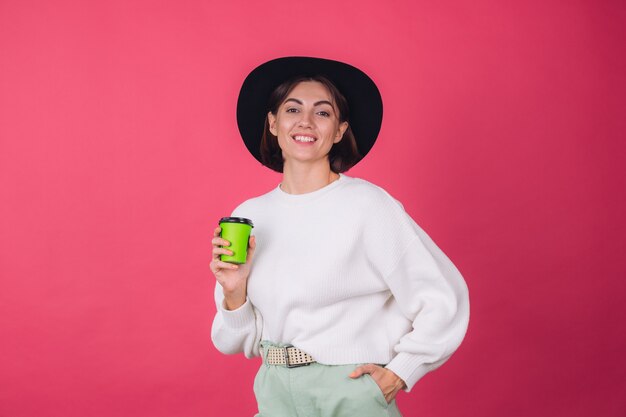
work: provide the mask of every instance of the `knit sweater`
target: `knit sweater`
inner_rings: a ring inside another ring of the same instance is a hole
[[[332,365],[366,363],[383,364],[404,380],[409,391],[422,376],[442,365],[459,346],[466,332],[469,318],[468,287],[456,267],[404,210],[402,205],[381,188],[366,181],[341,174],[339,179],[313,192],[295,195],[284,192],[279,186],[267,194],[248,200],[236,208],[231,215],[253,219],[257,246],[248,281],[246,302],[236,310],[225,310],[222,289],[218,282],[215,289],[216,314],[212,329],[212,340],[218,350],[227,354],[243,352],[247,358],[260,355],[259,344],[261,340],[292,344],[310,354],[318,363]]]

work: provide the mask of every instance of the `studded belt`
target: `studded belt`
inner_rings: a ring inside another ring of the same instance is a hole
[[[271,346],[266,348],[265,363],[271,365],[275,365],[284,366],[288,368],[292,368],[309,365],[315,361],[310,355],[303,351],[290,345],[282,347]]]

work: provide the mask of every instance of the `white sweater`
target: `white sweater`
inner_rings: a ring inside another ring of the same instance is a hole
[[[218,283],[214,291],[217,310],[212,329],[212,340],[217,349],[226,354],[243,352],[247,358],[260,355],[259,344],[261,340],[292,344],[310,354],[318,363],[331,365],[366,363],[384,364],[406,382],[408,392],[422,376],[442,365],[459,346],[466,332],[469,318],[468,289],[461,275],[449,259],[408,215],[400,204],[381,188],[366,181],[341,174],[338,180],[314,192],[296,195],[288,194],[278,187],[268,193],[244,202],[231,214],[253,220],[257,246],[249,277],[246,303],[232,312],[224,309],[222,288]]]

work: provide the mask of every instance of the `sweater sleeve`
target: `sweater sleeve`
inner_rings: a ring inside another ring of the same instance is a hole
[[[403,315],[412,322],[412,330],[403,336],[393,348],[395,355],[386,366],[404,380],[407,386],[406,391],[410,391],[421,377],[442,365],[459,346],[465,335],[469,320],[469,299],[467,286],[461,274],[450,260],[437,246],[432,240],[407,214],[399,203],[394,200],[392,206],[386,205],[384,220],[378,215],[378,222],[385,230],[378,229],[379,234],[377,241],[381,241],[384,248],[376,244],[378,253],[374,256],[384,256],[381,272]],[[395,243],[389,244],[392,239]]]
[[[254,306],[247,296],[245,303],[237,309],[232,311],[225,308],[223,290],[222,286],[216,281],[214,296],[217,311],[213,321],[211,336],[214,346],[221,352],[225,354],[235,354],[241,352],[248,358],[256,356],[260,356],[260,341],[262,336],[263,322],[261,314]],[[230,216],[241,217],[245,217],[248,215],[245,210],[246,201],[237,207]]]
[[[211,336],[214,346],[221,352],[225,354],[233,354],[241,352],[248,358],[256,356],[260,356],[260,343],[262,328],[262,318],[259,312],[254,307],[247,297],[246,302],[236,310],[225,310],[223,293],[221,285],[216,282],[215,295],[215,301],[217,310],[212,327]]]

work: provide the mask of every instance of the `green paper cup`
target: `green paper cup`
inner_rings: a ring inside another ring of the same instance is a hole
[[[219,225],[221,228],[221,237],[230,242],[230,246],[225,247],[229,250],[233,252],[233,255],[220,255],[220,259],[223,261],[238,264],[242,264],[246,263],[248,243],[253,225],[252,221],[246,218],[234,217],[225,217],[219,220]]]

